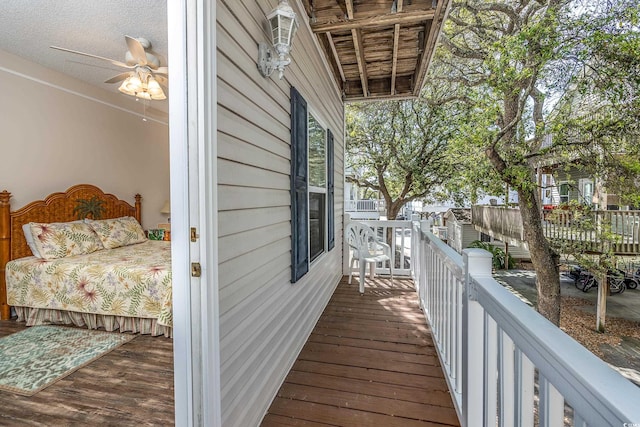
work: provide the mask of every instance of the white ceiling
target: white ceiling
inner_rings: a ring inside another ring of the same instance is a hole
[[[0,49],[110,91],[117,93],[118,84],[105,84],[104,81],[126,70],[104,61],[55,50],[48,47],[53,45],[96,55],[124,62],[127,49],[124,35],[147,38],[152,44],[152,50],[159,55],[162,67],[167,65],[167,31],[166,0],[0,0]],[[151,106],[166,111],[167,101],[150,101]]]

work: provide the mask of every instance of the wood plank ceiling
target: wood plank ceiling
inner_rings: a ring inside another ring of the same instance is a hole
[[[427,70],[450,0],[302,0],[313,31],[318,38],[346,101],[393,99],[413,97],[418,95],[423,85]]]

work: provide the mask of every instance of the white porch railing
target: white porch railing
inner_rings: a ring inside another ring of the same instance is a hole
[[[357,221],[366,224],[376,231],[379,238],[390,245],[392,254],[391,259],[394,260],[393,267],[393,275],[399,277],[411,277],[411,244],[412,222],[408,220],[395,220],[391,221],[371,220],[358,220]],[[389,271],[388,266],[384,266],[380,264],[376,265],[375,274],[388,274]],[[345,254],[350,254],[345,259],[345,274],[348,274],[348,270],[349,260],[351,256],[348,246],[345,241]]]
[[[384,200],[378,200],[366,199],[364,200],[349,200],[345,201],[344,208],[345,212],[377,212],[385,210]]]
[[[479,249],[466,249],[461,256],[426,229],[428,225],[414,222],[411,245],[413,276],[426,318],[430,325],[440,359],[461,423],[463,427],[488,426],[541,427],[570,426],[640,426],[640,389],[617,373],[594,355],[521,301],[491,277],[491,254]]]

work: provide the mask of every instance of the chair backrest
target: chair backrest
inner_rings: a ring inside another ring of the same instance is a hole
[[[363,255],[369,253],[371,248],[370,244],[376,242],[376,237],[374,232],[368,225],[355,221],[350,221],[345,228],[345,238],[349,246],[357,250]]]

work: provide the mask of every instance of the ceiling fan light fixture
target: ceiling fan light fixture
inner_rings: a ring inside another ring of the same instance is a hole
[[[162,100],[166,99],[166,95],[154,77],[148,73],[139,71],[134,73],[125,79],[119,87],[119,91],[128,95],[145,100]]]

